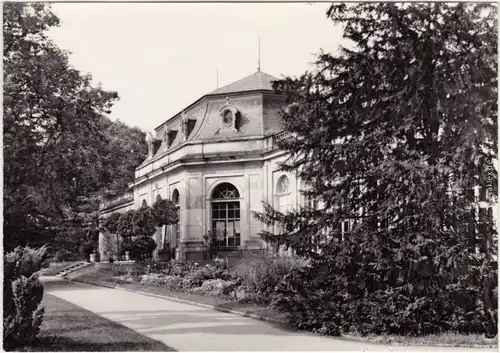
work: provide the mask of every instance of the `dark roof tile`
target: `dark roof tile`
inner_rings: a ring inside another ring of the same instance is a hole
[[[216,90],[209,93],[208,95],[241,92],[259,90],[273,90],[272,86],[272,82],[278,79],[274,77],[261,71],[258,71],[253,74],[245,77],[237,81],[222,87]]]

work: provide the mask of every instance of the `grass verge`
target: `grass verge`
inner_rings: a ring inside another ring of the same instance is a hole
[[[247,314],[251,314],[272,320],[274,322],[281,322],[280,327],[287,329],[292,329],[291,325],[287,323],[285,314],[269,307],[261,306],[253,303],[237,302],[225,299],[210,296],[198,295],[182,292],[173,292],[161,287],[156,287],[145,285],[138,283],[117,283],[113,278],[113,274],[112,270],[100,269],[92,273],[83,274],[73,279],[73,280],[86,283],[108,287],[117,287],[129,290],[143,292],[158,295],[162,295],[193,302],[212,306],[217,309],[233,310]],[[375,343],[386,345],[429,346],[444,346],[467,347],[489,348],[498,347],[498,338],[492,339],[487,339],[483,334],[471,334],[467,335],[454,333],[446,333],[438,335],[429,335],[417,337],[397,335],[372,335],[364,336],[354,333],[345,333],[342,338],[348,340]]]
[[[44,319],[38,339],[33,345],[22,347],[15,350],[32,352],[43,351],[157,351],[176,351],[162,343],[141,335],[134,331],[66,301],[46,293],[41,303],[45,308]]]
[[[388,344],[399,345],[410,345],[433,346],[444,346],[467,347],[480,347],[489,348],[498,347],[498,338],[490,339],[486,338],[483,334],[470,334],[466,335],[457,333],[444,333],[442,334],[434,334],[416,337],[396,335],[373,335],[363,336],[355,334],[347,334],[346,337],[357,341],[359,340],[388,345]]]

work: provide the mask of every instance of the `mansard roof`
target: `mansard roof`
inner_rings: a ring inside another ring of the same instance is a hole
[[[189,110],[190,108],[199,104],[206,97],[237,93],[246,92],[259,91],[264,90],[273,92],[272,82],[278,80],[278,79],[273,76],[259,70],[254,73],[234,82],[220,88],[204,95],[184,109]],[[154,129],[157,131],[169,121],[181,115],[181,111],[165,121]]]
[[[272,83],[278,79],[259,70],[254,73],[239,80],[206,94],[180,112],[169,119],[155,129],[156,135],[150,140],[148,157],[143,163],[157,158],[189,141],[215,141],[240,140],[241,138],[256,137],[260,138],[274,134],[283,130],[280,114],[280,110],[285,102],[285,94],[273,90]],[[222,115],[224,111],[230,109],[233,113],[232,118],[228,124],[223,125]]]
[[[268,74],[258,70],[258,71],[237,81],[222,87],[208,94],[208,95],[223,94],[241,92],[251,91],[258,90],[273,90],[272,82],[278,79]]]

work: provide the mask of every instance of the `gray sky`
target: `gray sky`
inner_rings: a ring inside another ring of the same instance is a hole
[[[328,4],[188,4],[87,3],[81,4],[58,3],[53,5],[53,10],[61,19],[61,27],[52,30],[49,34],[59,46],[72,52],[70,62],[83,73],[91,73],[96,82],[101,82],[104,89],[117,90],[121,99],[114,107],[110,118],[119,119],[132,126],[138,126],[145,130],[151,130],[206,93],[216,89],[216,67],[219,72],[219,88],[257,71],[258,37],[261,36],[261,70],[278,78],[282,75],[299,75],[309,68],[315,54],[320,48],[333,53],[342,41],[341,32],[325,15]]]

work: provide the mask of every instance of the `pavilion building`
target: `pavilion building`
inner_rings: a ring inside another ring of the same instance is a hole
[[[278,164],[285,159],[285,152],[277,149],[277,141],[287,135],[283,130],[279,112],[285,103],[285,95],[273,90],[271,82],[277,79],[259,70],[255,73],[203,96],[156,128],[155,135],[148,134],[149,153],[145,161],[137,167],[129,193],[109,202],[101,204],[101,215],[105,217],[114,212],[121,212],[131,209],[137,209],[142,205],[153,205],[158,196],[173,201],[179,209],[179,224],[160,228],[154,236],[158,247],[154,254],[155,258],[162,257],[163,252],[171,252],[178,259],[198,260],[205,256],[210,239],[215,239],[214,244],[222,256],[239,257],[245,252],[264,251],[267,247],[258,235],[263,226],[253,216],[253,212],[263,210],[263,200],[281,211],[297,206],[300,201],[299,183],[294,175],[280,171]],[[103,238],[106,234],[101,234],[100,247],[101,259],[105,260],[106,256]]]
[[[253,217],[254,212],[263,212],[263,201],[281,212],[301,206],[312,206],[312,200],[305,200],[300,191],[304,186],[293,173],[287,173],[280,170],[279,163],[285,160],[286,152],[278,148],[277,142],[290,134],[283,129],[279,111],[285,106],[285,94],[273,90],[271,82],[277,79],[259,70],[252,74],[203,96],[156,128],[154,134],[148,134],[148,155],[144,162],[137,167],[134,180],[128,193],[100,205],[101,216],[106,217],[115,212],[121,212],[147,205],[152,206],[158,197],[173,201],[178,208],[180,217],[178,224],[160,227],[154,236],[157,246],[153,258],[172,257],[184,260],[200,260],[209,257],[209,245],[216,246],[218,256],[241,257],[247,253],[271,250],[258,236],[264,226]],[[498,206],[492,195],[487,195],[487,188],[478,186],[470,190],[470,200],[478,205],[479,223],[484,219],[497,219]],[[111,239],[111,247],[106,233],[101,233],[99,239],[100,260],[108,260],[110,254],[116,251],[120,239]],[[349,232],[351,225],[350,220],[341,223],[341,233]]]

